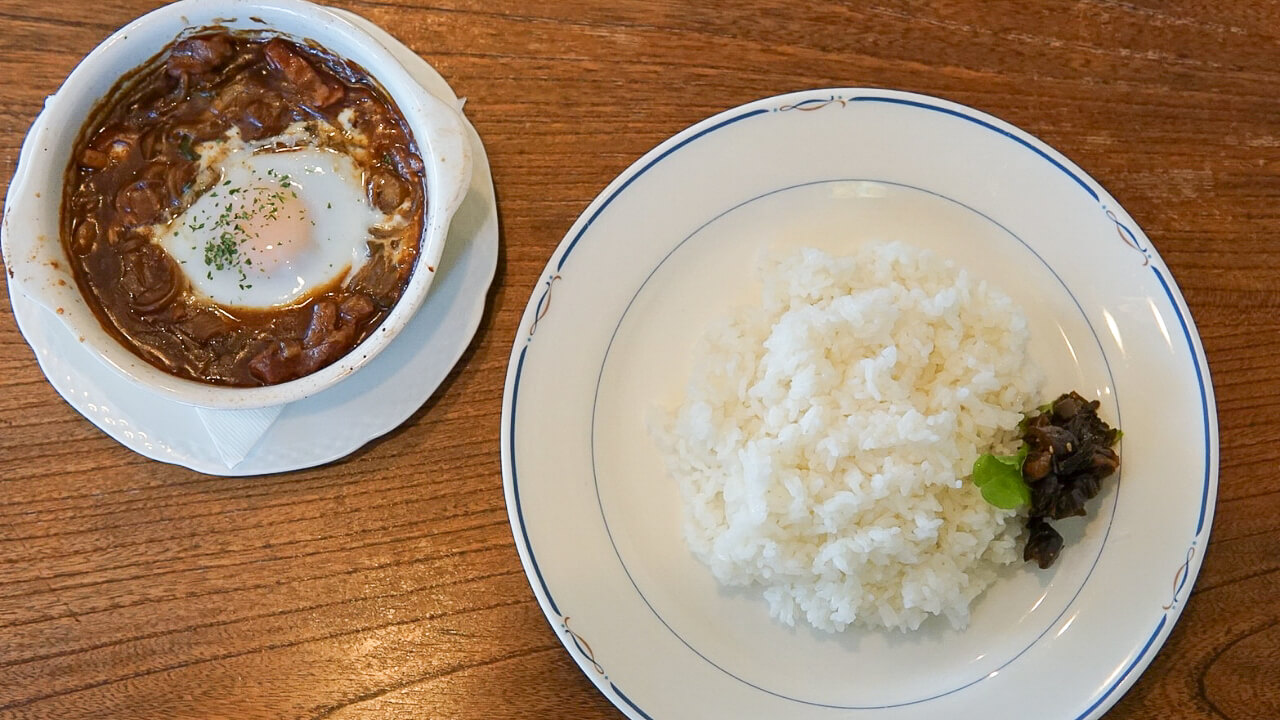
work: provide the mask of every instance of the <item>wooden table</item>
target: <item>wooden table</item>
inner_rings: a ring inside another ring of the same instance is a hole
[[[71,409],[44,379],[5,301],[0,310],[0,718],[620,718],[572,663],[538,609],[517,558],[503,502],[498,427],[505,368],[516,325],[545,261],[578,214],[612,178],[656,143],[697,120],[757,97],[810,87],[864,85],[915,90],[972,105],[1027,129],[1078,162],[1124,203],[1171,267],[1199,326],[1213,374],[1221,429],[1221,482],[1212,539],[1186,612],[1154,663],[1107,717],[1280,718],[1280,132],[1280,7],[1267,3],[1178,0],[823,4],[754,0],[735,4],[639,0],[534,2],[359,0],[343,4],[389,29],[450,79],[488,148],[499,199],[503,254],[477,339],[438,392],[399,429],[326,467],[269,477],[221,479],[150,461],[121,447]],[[0,177],[10,178],[23,136],[44,99],[97,42],[156,3],[140,0],[1,1],[0,13]]]

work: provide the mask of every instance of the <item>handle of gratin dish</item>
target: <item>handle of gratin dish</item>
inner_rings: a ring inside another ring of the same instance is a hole
[[[446,230],[453,216],[469,191],[472,173],[472,162],[470,142],[461,112],[449,104],[420,87],[416,87],[412,95],[413,108],[400,108],[406,114],[412,113],[422,119],[428,142],[418,144],[429,173],[427,179],[446,191],[430,215],[433,226],[440,225]]]
[[[57,94],[47,97],[44,106],[35,119],[23,143],[6,198],[0,236],[11,294],[16,290],[51,311],[84,302],[78,293],[70,267],[64,261],[59,230],[58,210],[54,210],[55,217],[46,217],[35,209],[40,207],[41,192],[48,192],[47,174],[52,173],[61,174],[62,167],[54,168],[52,142],[49,124],[49,107],[57,103]]]

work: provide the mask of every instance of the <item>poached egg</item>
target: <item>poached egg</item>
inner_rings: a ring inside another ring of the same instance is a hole
[[[201,143],[199,150],[204,191],[179,215],[155,230],[155,239],[179,264],[197,294],[221,305],[244,308],[267,309],[295,303],[355,273],[368,257],[369,228],[389,219],[369,204],[361,172],[352,157],[335,149],[305,145],[285,145],[269,140],[253,145],[244,144],[233,132],[226,141]],[[287,139],[296,141],[297,130]]]

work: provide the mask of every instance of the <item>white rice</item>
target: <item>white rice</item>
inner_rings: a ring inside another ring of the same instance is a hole
[[[763,262],[764,301],[712,327],[704,338],[684,401],[656,434],[684,499],[686,542],[722,584],[761,587],[772,616],[791,626],[800,619],[829,632],[855,625],[914,630],[930,615],[944,615],[956,629],[968,625],[970,602],[994,581],[998,566],[1019,560],[1020,519],[985,502],[967,477],[978,454],[1009,441],[1022,412],[1032,408],[1041,376],[1027,355],[1028,322],[1008,296],[932,253],[895,242],[861,246],[851,257],[836,257],[811,248]]]

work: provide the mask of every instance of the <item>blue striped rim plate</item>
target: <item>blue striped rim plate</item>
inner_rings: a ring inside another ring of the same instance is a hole
[[[553,254],[531,296],[512,350],[503,405],[502,448],[506,501],[519,554],[548,621],[584,673],[629,718],[1024,718],[1093,718],[1105,712],[1149,664],[1184,607],[1207,543],[1216,492],[1218,439],[1212,387],[1199,337],[1170,272],[1135,222],[1095,180],[1052,148],[1007,123],[962,105],[907,92],[830,88],[763,99],[712,117],[670,138],[627,169],[590,204]],[[853,630],[834,636],[773,622],[759,593],[723,590],[682,543],[680,497],[646,428],[657,409],[677,403],[692,364],[692,344],[709,322],[760,292],[752,270],[763,251],[808,245],[837,251],[873,238],[894,239],[932,249],[1008,292],[1023,306],[1033,329],[1031,351],[1047,374],[1046,393],[1073,388],[1103,401],[1103,413],[1125,430],[1123,473],[1091,505],[1090,519],[1061,523],[1070,545],[1050,572],[1014,566],[974,602],[972,622],[962,631],[933,620],[911,635]]]

